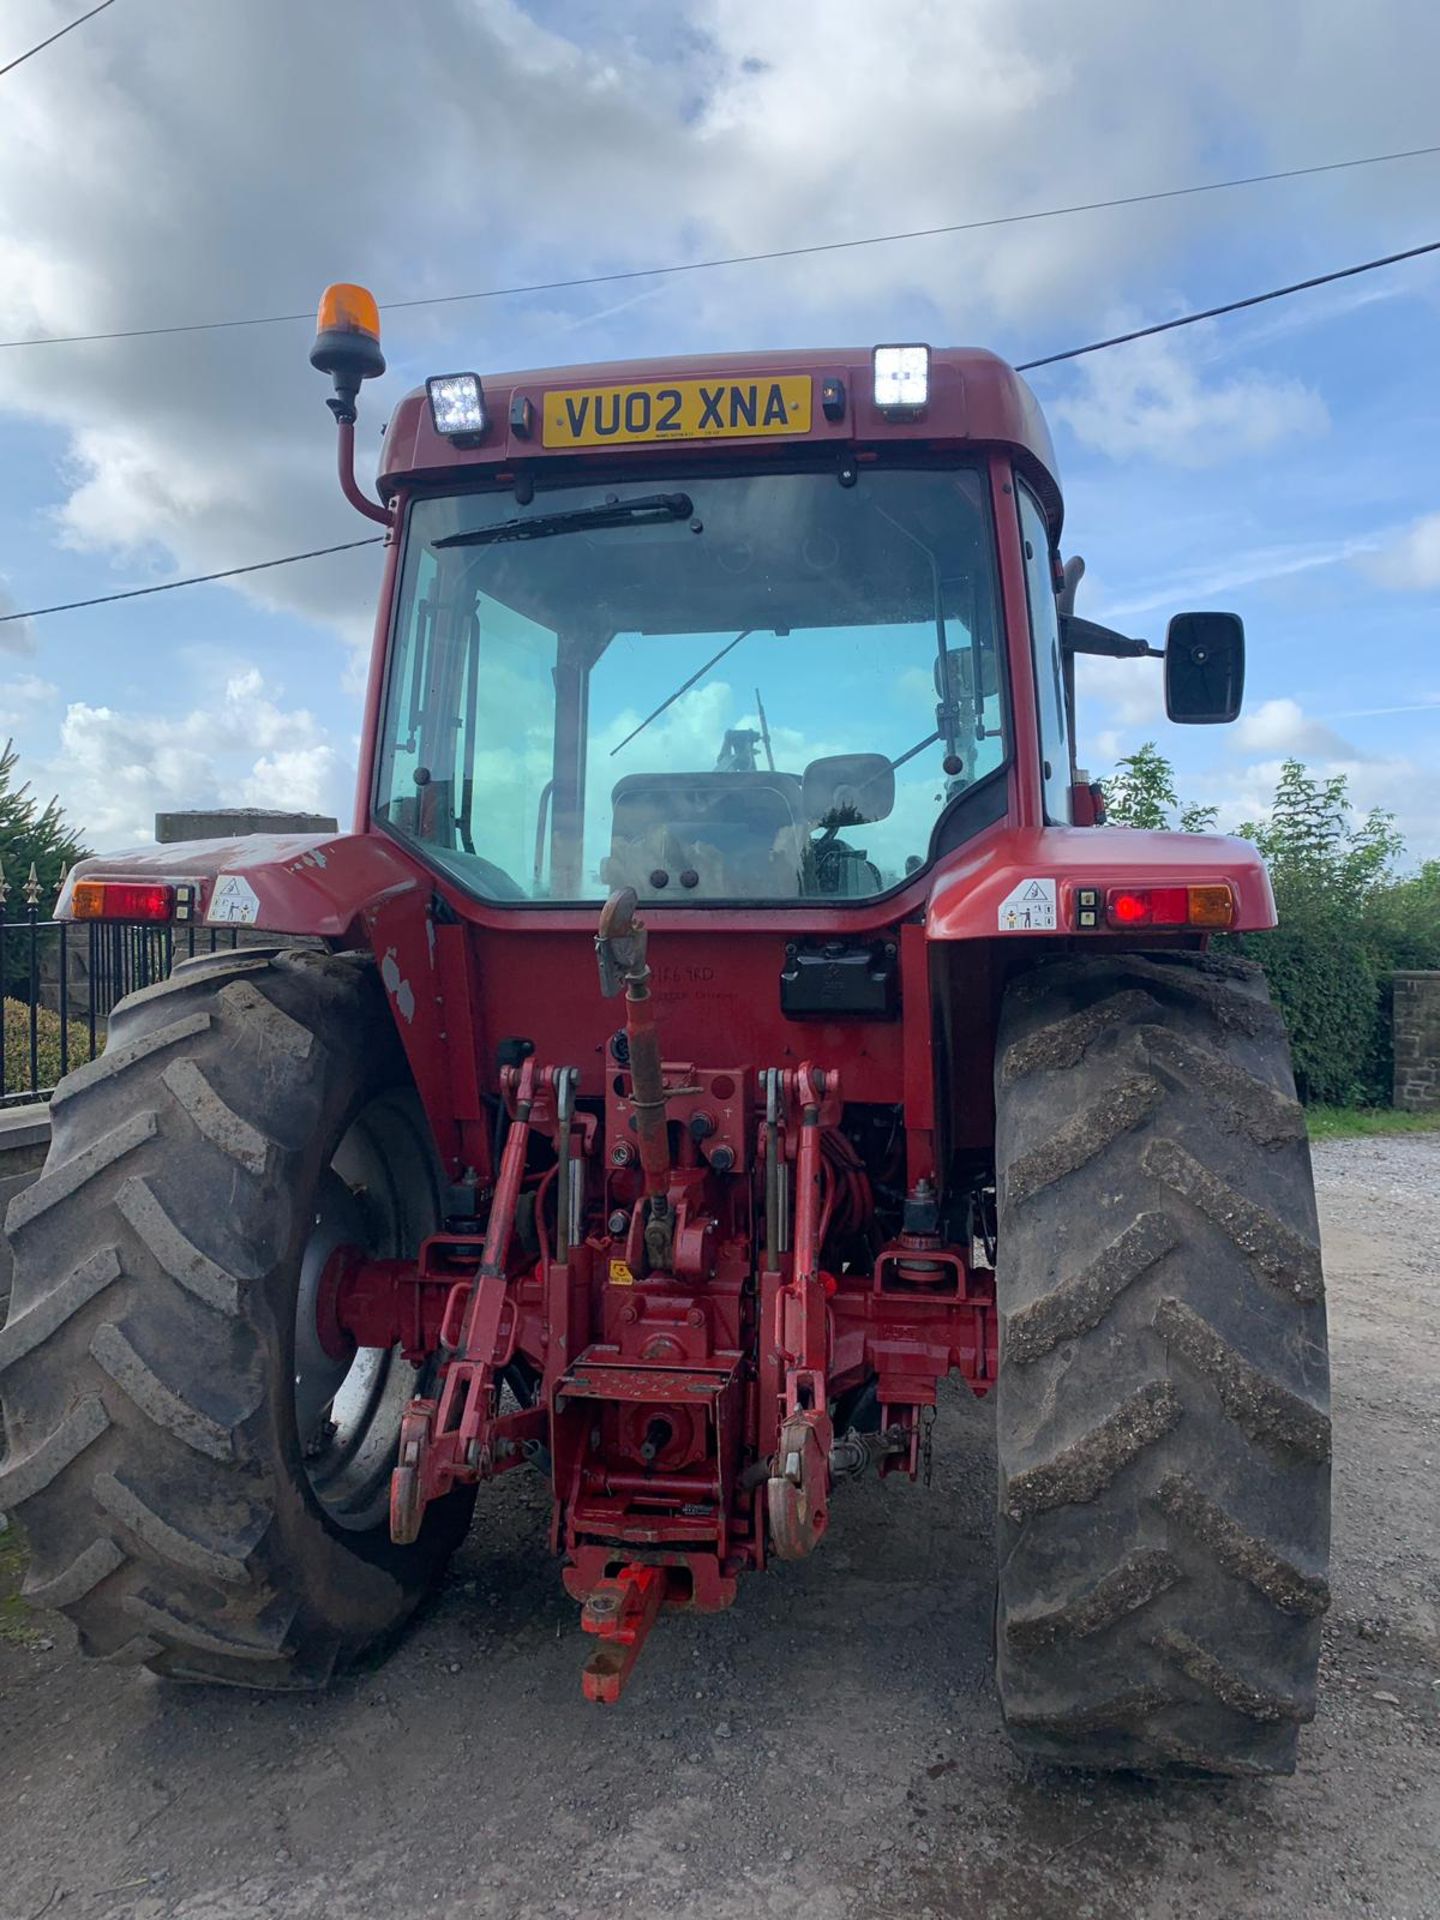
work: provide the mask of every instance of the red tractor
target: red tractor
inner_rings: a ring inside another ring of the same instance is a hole
[[[0,1504],[22,1511],[33,1549],[28,1596],[73,1618],[86,1653],[182,1679],[312,1687],[396,1631],[467,1532],[478,1490],[504,1472],[539,1473],[552,1491],[551,1545],[592,1642],[585,1692],[614,1702],[662,1609],[728,1607],[744,1574],[821,1549],[843,1480],[864,1474],[927,1478],[937,1388],[951,1373],[998,1404],[997,1682],[1007,1728],[1028,1753],[1088,1767],[1285,1772],[1313,1703],[1326,1580],[1329,1430],[1321,1264],[1307,1145],[1281,1025],[1255,967],[1211,948],[1214,934],[1273,925],[1272,891],[1253,848],[1224,837],[1112,829],[1074,755],[1074,657],[1157,651],[1074,615],[1053,449],[1028,387],[992,355],[908,345],[431,379],[394,410],[373,502],[353,476],[355,395],[383,366],[374,301],[344,286],[327,292],[312,360],[334,378],[344,492],[387,531],[354,832],[164,847],[84,862],[66,886],[65,914],[245,929],[243,944],[192,959],[116,1008],[104,1053],[57,1089],[46,1169],[10,1208],[15,1305],[0,1342],[7,1443]],[[1224,722],[1240,707],[1243,634],[1232,615],[1175,617],[1162,656],[1172,720]]]

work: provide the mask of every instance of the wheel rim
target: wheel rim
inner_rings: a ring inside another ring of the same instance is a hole
[[[330,1518],[349,1531],[366,1531],[383,1522],[403,1411],[416,1390],[418,1374],[398,1350],[360,1349],[347,1358],[337,1359],[322,1346],[318,1329],[322,1276],[333,1252],[340,1245],[359,1246],[369,1257],[388,1258],[412,1253],[439,1222],[433,1161],[418,1104],[412,1093],[387,1093],[370,1102],[348,1127],[315,1191],[312,1227],[301,1256],[295,1327],[294,1404],[296,1430],[309,1486]]]

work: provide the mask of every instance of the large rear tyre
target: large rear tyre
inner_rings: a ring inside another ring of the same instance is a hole
[[[1243,962],[1187,954],[1066,959],[1021,977],[1007,993],[997,1051],[1000,1520],[996,1671],[1007,1728],[1021,1749],[1047,1760],[1088,1767],[1260,1774],[1293,1771],[1299,1725],[1313,1716],[1328,1554],[1330,1429],[1325,1312],[1310,1158],[1283,1031],[1257,969]]]
[[[398,1354],[359,1353],[352,1364],[329,1358],[315,1335],[314,1301],[330,1246],[351,1239],[378,1255],[409,1253],[439,1223],[435,1164],[388,1008],[371,964],[357,956],[293,950],[206,955],[116,1007],[104,1056],[71,1074],[54,1096],[52,1145],[41,1177],[12,1203],[6,1225],[16,1253],[12,1313],[0,1336],[0,1389],[8,1446],[0,1476],[0,1508],[20,1511],[32,1546],[26,1597],[72,1618],[86,1654],[180,1678],[268,1688],[314,1687],[398,1630],[468,1527],[473,1493],[437,1503],[413,1547],[390,1542],[385,1500],[402,1411],[417,1377]]]

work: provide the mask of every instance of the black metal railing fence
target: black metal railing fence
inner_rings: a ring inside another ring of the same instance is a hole
[[[128,994],[166,978],[178,959],[239,944],[238,930],[119,922],[66,922],[40,916],[40,885],[33,869],[21,890],[24,904],[17,914],[9,903],[10,886],[0,880],[0,1107],[48,1098],[64,1074],[103,1051],[109,1016],[117,1002]]]

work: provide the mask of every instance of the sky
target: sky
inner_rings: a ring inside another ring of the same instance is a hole
[[[122,0],[0,80],[0,340],[307,311],[332,279],[404,300],[951,223],[1440,143],[1440,10],[1426,0],[1217,0],[1190,13],[1135,0],[643,0],[345,0]],[[1347,778],[1359,804],[1393,809],[1412,861],[1440,857],[1440,267],[1422,260],[1034,375],[1057,445],[1068,510],[1063,549],[1088,563],[1077,610],[1158,642],[1172,611],[1226,605],[1244,616],[1250,649],[1246,712],[1233,728],[1169,727],[1154,663],[1085,661],[1079,735],[1093,776],[1150,738],[1175,761],[1184,799],[1218,805],[1224,827],[1263,813],[1286,755]],[[1017,361],[1439,237],[1440,155],[1132,208],[621,285],[414,308],[384,317],[389,373],[361,394],[360,465],[371,474],[388,409],[428,373],[903,339],[987,346]],[[154,338],[0,348],[0,612],[43,606],[361,537],[369,530],[337,495],[327,383],[306,364],[312,328],[305,321]],[[254,803],[351,815],[360,700],[380,564],[373,548],[214,585],[0,627],[0,719],[38,791],[55,793],[96,850],[148,840],[157,809]],[[85,9],[79,0],[4,0],[0,65]]]

